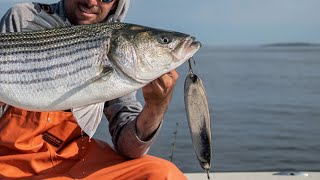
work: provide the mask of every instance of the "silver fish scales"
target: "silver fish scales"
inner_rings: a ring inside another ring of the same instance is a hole
[[[10,105],[28,110],[39,111],[51,111],[72,109],[79,125],[91,137],[101,119],[102,114],[82,112],[91,109],[103,109],[103,102],[123,96],[140,88],[164,74],[178,67],[188,59],[200,48],[201,44],[188,34],[157,29],[138,25],[121,23],[109,23],[66,27],[66,24],[57,23],[57,26],[53,25],[57,22],[63,22],[54,16],[52,21],[38,24],[31,21],[25,29],[32,32],[24,32],[0,34],[0,101]],[[82,118],[82,114],[92,114],[95,123],[88,122],[88,118]],[[40,20],[44,16],[39,13]]]
[[[152,51],[152,44],[151,39],[155,39],[158,37],[150,37],[152,32],[159,31],[154,35],[161,33],[161,31],[140,26],[120,23],[114,23],[110,24],[104,24],[77,26],[33,32],[0,34],[0,100],[12,105],[32,110],[57,110],[68,109],[85,105],[104,101],[116,98],[139,88],[156,78],[181,64],[186,59],[179,54],[174,56],[168,54],[150,53],[145,53],[149,56],[155,55],[167,57],[171,56],[171,60],[166,62],[163,57],[158,61],[164,61],[166,67],[162,66],[160,70],[151,66],[147,67],[145,63],[141,63],[146,56],[141,56],[141,49],[134,47],[136,44],[150,46],[149,50]],[[193,49],[189,56],[199,48],[197,43],[190,45],[194,41],[187,35],[178,33],[169,38],[174,42],[177,34],[177,41],[174,45]],[[153,71],[139,72],[138,68],[144,69],[148,68]],[[103,81],[107,75],[108,85],[99,82]],[[182,58],[181,62],[177,63],[172,58]],[[129,71],[125,72],[129,68],[133,68],[135,72]],[[130,43],[131,40],[139,40],[140,41]],[[115,83],[119,85],[118,88],[114,88]],[[119,43],[121,38],[125,43]],[[144,72],[147,78],[143,79]],[[105,92],[101,95],[101,89]],[[137,39],[132,36],[139,36]],[[153,62],[158,58],[154,57]],[[110,53],[111,48],[114,52]],[[166,34],[172,34],[162,31]],[[169,47],[161,47],[164,49]],[[120,61],[121,57],[124,61]],[[136,76],[132,75],[136,72]],[[149,63],[147,59],[145,62]],[[189,43],[188,47],[185,46]]]
[[[107,61],[107,53],[106,49],[108,41],[108,32],[106,27],[104,31],[97,31],[94,26],[80,26],[75,27],[56,29],[33,32],[0,34],[0,88],[1,92],[0,99],[9,104],[28,109],[29,104],[31,110],[60,110],[65,108],[52,103],[56,96],[62,96],[61,90],[69,91],[77,85],[84,84],[103,72],[103,68],[110,66],[109,61]]]

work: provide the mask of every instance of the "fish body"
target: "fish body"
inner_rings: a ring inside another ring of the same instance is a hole
[[[177,32],[156,29],[133,24],[117,23],[103,23],[105,24],[83,25],[46,29],[42,29],[38,31],[0,34],[0,101],[19,108],[36,111],[53,111],[69,109],[102,102],[120,97],[138,89],[155,79],[179,66],[193,55],[200,47],[200,43],[196,41],[189,35]]]
[[[0,101],[12,106],[33,111],[54,111],[71,109],[78,124],[85,133],[92,138],[101,120],[105,101],[114,99],[135,91],[164,74],[178,67],[193,55],[199,49],[201,44],[192,37],[186,34],[131,24],[121,23],[108,23],[72,26],[55,14],[49,14],[44,11],[34,14],[34,19],[26,22],[21,32],[0,34]]]
[[[184,93],[185,104],[189,128],[191,134],[194,150],[201,166],[207,173],[209,178],[209,170],[211,166],[212,153],[211,152],[212,148],[211,137],[211,128],[210,115],[209,111],[207,98],[205,90],[203,84],[201,80],[197,75],[191,73],[185,78]]]

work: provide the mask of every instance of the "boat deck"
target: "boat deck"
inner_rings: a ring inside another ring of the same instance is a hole
[[[296,172],[216,172],[218,173],[212,172],[214,173],[210,173],[210,179],[213,180],[320,180],[320,172],[300,172],[302,173]],[[189,180],[207,180],[207,175],[204,173],[185,173],[185,174]]]

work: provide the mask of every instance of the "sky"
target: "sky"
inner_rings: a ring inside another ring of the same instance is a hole
[[[130,8],[127,16],[124,21],[126,22],[159,28],[183,32],[194,36],[204,44],[209,45],[254,45],[284,42],[299,42],[320,43],[320,0],[198,0],[163,0],[159,1],[155,0],[131,0]],[[4,14],[9,7],[18,2],[32,2],[29,0],[0,0],[0,17]],[[55,2],[58,0],[37,0],[46,3]]]

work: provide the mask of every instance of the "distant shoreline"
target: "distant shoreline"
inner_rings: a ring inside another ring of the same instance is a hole
[[[260,45],[263,47],[313,47],[320,46],[320,44],[316,43],[309,43],[299,42],[296,42],[292,43],[275,43]]]

